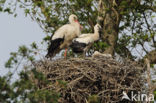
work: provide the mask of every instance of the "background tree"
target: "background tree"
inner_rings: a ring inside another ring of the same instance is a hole
[[[12,1],[2,0],[0,2],[0,12],[7,12],[14,15],[15,17],[18,16],[16,9],[20,8],[24,11],[26,16],[30,16],[45,32],[45,38],[43,38],[43,43],[49,43],[50,38],[57,28],[64,24],[68,22],[68,17],[72,12],[78,16],[80,23],[84,26],[84,30],[81,32],[93,32],[93,28],[96,23],[99,22],[103,29],[103,35],[100,41],[94,44],[94,45],[91,49],[92,51],[99,50],[100,52],[109,53],[113,55],[118,55],[123,58],[121,59],[128,58],[133,60],[138,59],[142,59],[146,57],[149,59],[151,64],[156,64],[156,27],[155,23],[156,17],[156,0],[81,0],[83,1],[77,0],[16,0]],[[21,47],[17,53],[11,53],[11,56],[9,60],[6,64],[6,67],[12,67],[12,65],[17,65],[23,62],[19,60],[29,60],[31,64],[34,59],[35,52],[41,49],[35,48],[36,44],[32,44],[33,48]],[[18,59],[22,57],[24,59]]]

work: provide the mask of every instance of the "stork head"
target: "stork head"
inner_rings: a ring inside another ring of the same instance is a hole
[[[99,32],[102,28],[101,27],[99,24],[97,24],[94,26],[94,30]]]
[[[69,16],[69,21],[71,24],[74,23],[78,23],[80,27],[80,30],[84,29],[83,28],[80,24],[76,15],[72,14]]]
[[[74,22],[78,22],[78,19],[76,15],[72,14],[69,16],[69,22],[72,23]]]
[[[94,27],[94,31],[99,33],[100,37],[102,36],[102,27],[98,24],[97,23]]]

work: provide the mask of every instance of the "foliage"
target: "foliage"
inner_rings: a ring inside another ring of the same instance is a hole
[[[39,87],[40,83],[43,85],[52,85],[41,72],[37,72],[35,68],[32,68],[32,65],[35,59],[36,52],[38,48],[39,47],[35,44],[37,43],[32,43],[30,48],[29,48],[25,46],[20,46],[17,52],[13,52],[12,51],[11,56],[9,59],[5,64],[6,68],[10,68],[10,70],[10,71],[7,76],[1,77],[0,78],[0,97],[0,102],[7,103],[44,103],[42,102],[51,103],[57,103],[59,98],[59,94],[54,91],[45,89],[40,89]],[[17,75],[19,75],[19,79],[12,83],[11,80],[11,79],[16,71],[17,73],[17,71],[21,72]],[[21,64],[23,69],[25,70],[18,70],[21,66]],[[27,63],[24,67],[22,62]],[[11,69],[12,70],[11,68],[15,68],[15,69],[12,73]],[[31,65],[31,69],[30,67],[29,65]]]
[[[57,103],[59,96],[59,94],[51,90],[44,89],[42,90],[38,88],[38,85],[35,85],[28,74],[33,72],[35,78],[34,79],[39,81],[43,83],[41,84],[48,85],[49,83],[45,78],[43,74],[39,73],[34,69],[31,69],[33,70],[28,72],[22,71],[19,75],[20,77],[21,78],[12,84],[10,84],[10,82],[8,78],[4,77],[0,77],[0,85],[1,83],[0,90],[0,102],[5,103],[44,103],[42,102],[51,103]]]
[[[139,47],[140,45],[141,49],[138,51],[135,50],[135,52],[137,52],[140,57],[142,57],[147,54],[152,50],[155,50],[156,48],[156,44],[155,35],[156,37],[155,30],[156,30],[154,21],[155,15],[155,11],[156,9],[152,10],[152,7],[153,5],[155,9],[156,1],[152,0],[150,1],[145,1],[140,4],[142,5],[139,5],[139,2],[133,4],[138,4],[136,5],[132,5],[132,7],[130,8],[125,12],[126,14],[123,18],[124,21],[120,24],[122,24],[120,27],[120,36],[118,43],[121,46],[118,46],[122,52],[122,49],[120,48],[125,47],[130,48],[129,50],[133,56],[133,50]],[[147,9],[145,8],[148,8],[150,4],[151,8]],[[140,53],[142,52],[146,53],[143,55]],[[127,53],[123,51],[122,53],[126,54]],[[122,31],[124,30],[125,32]],[[119,52],[118,50],[117,52]],[[123,45],[125,46],[122,46]],[[149,49],[150,48],[152,49]]]

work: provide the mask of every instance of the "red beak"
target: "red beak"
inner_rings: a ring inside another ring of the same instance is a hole
[[[78,20],[76,20],[74,21],[79,23]]]
[[[75,22],[77,22],[80,26],[80,30],[84,29],[83,28],[83,26],[81,26],[78,20],[75,20]]]

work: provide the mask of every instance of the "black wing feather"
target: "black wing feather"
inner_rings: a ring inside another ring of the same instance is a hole
[[[52,57],[56,55],[56,52],[57,54],[60,50],[59,46],[64,42],[64,38],[56,38],[58,39],[51,40],[51,43],[48,49],[48,52],[46,56],[48,59],[48,57]]]
[[[71,45],[69,46],[71,47],[73,52],[78,53],[82,53],[83,52],[85,47],[87,46],[87,44],[78,42],[79,41],[73,41]]]

